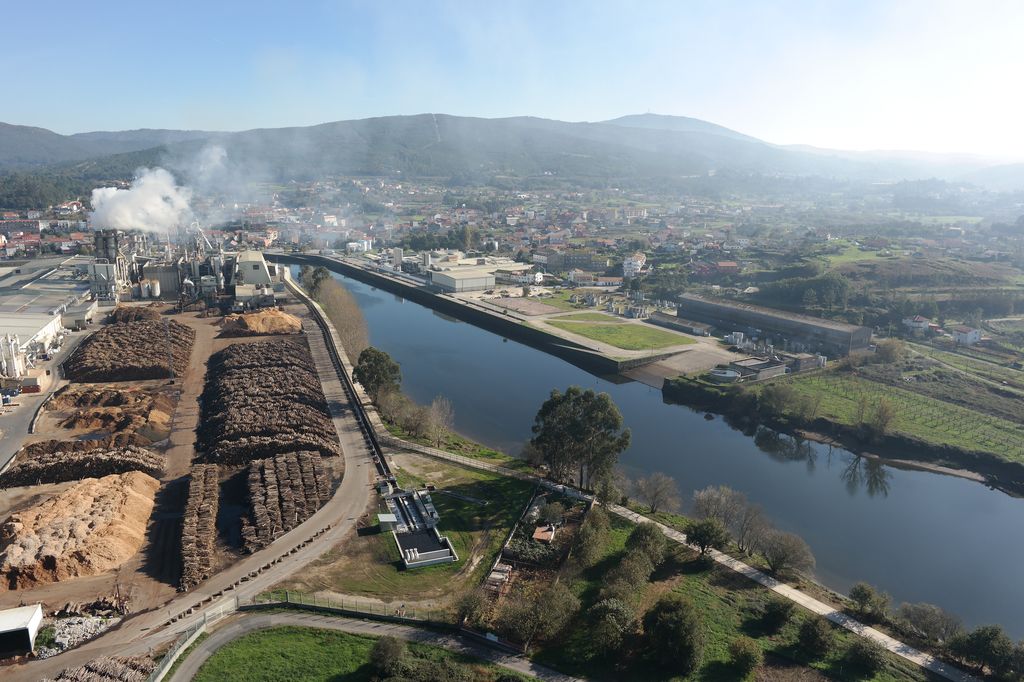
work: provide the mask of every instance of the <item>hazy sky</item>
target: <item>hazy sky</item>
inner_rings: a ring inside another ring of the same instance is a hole
[[[904,149],[969,152],[1024,159],[1024,1],[839,0],[816,2],[580,2],[495,0],[450,2],[174,0],[170,2],[41,1],[5,3],[0,11],[5,27],[0,59],[0,121],[41,126],[61,132],[148,127],[226,129],[304,125],[349,118],[430,112],[491,117],[531,115],[568,120],[600,120],[644,111],[700,117],[776,143],[801,143],[848,149]]]

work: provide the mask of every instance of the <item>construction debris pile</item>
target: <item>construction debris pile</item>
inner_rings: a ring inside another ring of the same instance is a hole
[[[110,322],[115,323],[119,323],[132,322],[140,320],[156,320],[160,319],[160,312],[155,306],[130,306],[118,305],[110,314]]]
[[[219,504],[219,467],[215,464],[199,464],[193,466],[191,470],[188,497],[183,522],[181,544],[182,568],[179,589],[185,591],[197,585],[212,575],[216,536],[216,522]]]
[[[173,358],[173,371],[176,376],[182,375],[187,367],[195,334],[194,330],[174,321],[139,320],[114,324],[99,330],[79,346],[65,365],[65,375],[72,381],[90,383],[112,381],[125,381],[170,378],[169,358]]]
[[[64,482],[124,473],[136,470],[158,479],[163,473],[164,460],[162,456],[150,450],[135,445],[111,450],[103,448],[68,452],[53,451],[40,453],[31,457],[24,457],[20,453],[12,466],[0,476],[0,488]],[[93,444],[93,441],[78,441],[85,444]]]
[[[57,655],[86,641],[109,629],[121,621],[119,617],[74,616],[72,617],[59,618],[52,622],[53,628],[53,647],[39,647],[36,651],[36,655],[40,658],[46,658]]]
[[[82,576],[99,574],[116,568],[135,555],[143,543],[159,482],[148,474],[134,471],[83,480],[32,508],[12,514],[0,527],[0,575],[3,579],[0,589],[27,589],[37,585]]]
[[[243,314],[230,314],[221,321],[221,335],[227,337],[291,334],[298,334],[302,332],[302,325],[299,318],[274,308],[270,308]]]
[[[330,418],[325,397],[309,351],[305,343],[287,339],[233,345],[211,356],[203,400],[203,415],[199,432],[199,440],[207,461],[228,464],[245,464],[254,459],[261,459],[288,452],[315,451],[322,456],[337,456],[340,452],[337,433]]]
[[[275,538],[302,523],[316,512],[330,498],[330,481],[325,471],[320,454],[316,452],[293,452],[250,462],[247,482],[250,507],[249,518],[242,518],[242,537],[245,550],[251,553],[269,545]]]
[[[101,657],[93,660],[80,667],[66,669],[57,677],[55,682],[146,682],[156,667],[155,661],[149,657],[138,656],[136,657]]]

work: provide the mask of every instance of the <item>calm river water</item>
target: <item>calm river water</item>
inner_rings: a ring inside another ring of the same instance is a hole
[[[334,276],[356,296],[368,323],[372,344],[390,353],[401,365],[405,393],[422,404],[441,394],[454,403],[456,430],[479,442],[515,454],[529,437],[533,416],[551,389],[577,385],[608,392],[621,410],[634,438],[620,461],[629,475],[662,470],[675,478],[686,501],[698,489],[714,484],[728,485],[760,504],[778,527],[800,534],[810,545],[817,559],[816,577],[831,588],[845,592],[855,582],[862,579],[890,593],[895,601],[930,601],[960,615],[969,626],[998,622],[1016,639],[1024,637],[1024,585],[1019,575],[1024,562],[1024,502],[970,481],[927,472],[907,471],[869,463],[845,451],[763,432],[755,439],[734,430],[718,418],[711,421],[685,407],[663,403],[661,392],[636,382],[614,383],[592,375],[564,361],[343,276]]]

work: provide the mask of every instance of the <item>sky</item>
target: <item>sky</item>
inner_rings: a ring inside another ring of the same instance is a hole
[[[0,52],[0,122],[46,127],[61,133],[142,128],[230,130],[301,125],[356,118],[428,112],[487,117],[527,115],[573,121],[598,121],[628,114],[650,112],[702,118],[772,142],[856,150],[888,149],[970,153],[1024,160],[1024,2],[1017,0],[861,0],[745,2],[655,1],[352,1],[177,0],[173,2],[36,0],[3,6],[4,48]]]

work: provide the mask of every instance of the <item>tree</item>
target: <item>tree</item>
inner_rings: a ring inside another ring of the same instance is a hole
[[[1001,674],[1012,664],[1014,649],[1013,643],[999,625],[988,625],[979,627],[966,634],[961,634],[953,637],[949,645],[949,651],[965,662],[972,663],[980,669],[987,667],[997,674]]]
[[[686,527],[687,541],[698,548],[701,556],[706,556],[711,549],[721,550],[726,547],[730,539],[729,533],[721,521],[715,518],[708,518],[689,522]]]
[[[864,582],[857,582],[850,590],[849,597],[853,602],[858,615],[874,618],[880,620],[885,618],[888,612],[890,600],[888,595],[877,591],[870,585]]]
[[[629,604],[618,599],[602,599],[593,606],[588,612],[588,619],[591,624],[590,639],[596,649],[610,654],[618,650],[625,635],[632,630],[635,622],[635,613]]]
[[[896,618],[900,626],[916,635],[937,643],[945,643],[963,630],[963,625],[959,618],[935,605],[924,603],[902,603],[897,610]]]
[[[557,582],[542,592],[537,599],[535,608],[538,614],[538,626],[533,638],[548,639],[560,634],[580,609],[580,601],[572,591],[562,582]]]
[[[764,658],[761,646],[754,640],[748,637],[741,636],[731,642],[729,647],[730,657],[740,679],[746,679],[758,667],[762,664]]]
[[[797,535],[776,530],[773,530],[766,534],[760,550],[772,573],[782,576],[807,572],[814,569],[815,563],[813,555],[805,541]]]
[[[385,636],[378,639],[373,646],[370,653],[370,663],[377,671],[387,676],[396,675],[401,669],[402,661],[406,652],[406,643],[392,636]]]
[[[389,389],[398,389],[401,381],[401,374],[399,365],[385,352],[370,346],[361,352],[353,372],[354,378],[361,384],[372,399],[376,402],[381,393]]]
[[[542,506],[539,511],[539,520],[545,524],[555,524],[561,522],[565,512],[563,505],[558,502],[551,502]]]
[[[309,294],[313,299],[317,299],[319,295],[322,283],[328,280],[332,279],[330,271],[325,266],[318,266],[308,273],[308,276],[303,283]]]
[[[490,604],[491,603],[481,587],[465,593],[456,601],[455,606],[457,618],[459,622],[465,622],[471,625],[475,625],[482,621],[486,615]]]
[[[612,474],[619,455],[630,444],[630,431],[623,428],[622,416],[608,394],[572,386],[563,393],[553,390],[536,415],[532,431],[534,436],[530,442],[543,453],[553,478],[564,481],[572,477],[572,471],[579,470],[579,487],[584,488],[591,479]]]
[[[584,523],[577,533],[572,556],[575,562],[581,567],[586,568],[592,566],[600,555],[604,541],[604,534],[592,524]]]
[[[885,667],[886,661],[886,652],[880,645],[873,641],[859,636],[848,647],[845,657],[850,664],[864,672],[866,676],[873,677]]]
[[[651,522],[644,522],[637,525],[630,534],[626,541],[626,548],[631,551],[638,552],[646,557],[656,569],[664,560],[667,547],[667,540],[661,529]]]
[[[885,435],[889,430],[896,416],[895,408],[889,398],[881,397],[876,405],[869,424],[869,428],[873,437],[879,438]]]
[[[430,408],[430,423],[431,439],[436,446],[440,446],[451,431],[454,423],[454,408],[450,400],[442,396],[436,396],[432,402]]]
[[[634,485],[636,496],[648,506],[650,513],[655,514],[661,509],[673,511],[680,507],[680,499],[677,482],[670,476],[660,472],[655,472],[645,478],[637,479]]]
[[[764,606],[763,617],[763,622],[766,628],[772,633],[776,633],[782,629],[789,621],[792,617],[795,611],[795,605],[791,600],[774,597],[770,597]]]
[[[604,585],[601,592],[602,597],[607,598],[613,597],[628,602],[633,600],[647,583],[655,567],[649,558],[640,552],[628,555],[604,575]]]
[[[686,675],[697,669],[702,662],[705,639],[704,626],[697,610],[692,603],[681,595],[672,593],[661,598],[645,616],[643,621],[646,640],[655,657],[663,664],[671,667],[674,673]]]
[[[350,291],[331,276],[319,282],[316,298],[338,333],[344,352],[351,362],[356,363],[361,352],[369,346],[368,328],[358,303]]]
[[[820,616],[812,616],[803,622],[799,630],[798,639],[799,646],[813,659],[819,659],[825,657],[833,649],[835,638],[835,633],[829,622]]]
[[[893,363],[901,361],[905,355],[906,351],[905,344],[901,341],[897,339],[888,339],[877,344],[876,349],[876,359],[881,362],[886,363]]]

